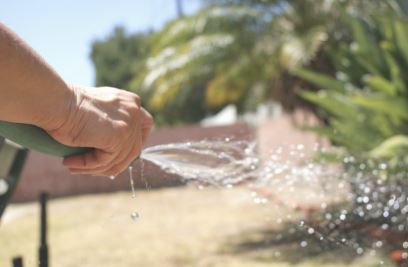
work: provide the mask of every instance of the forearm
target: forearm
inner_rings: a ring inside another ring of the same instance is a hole
[[[6,27],[0,23],[0,120],[33,124],[41,127],[48,126],[53,126],[57,127],[59,123],[69,107],[75,99],[75,95],[72,90],[45,61],[17,36]]]

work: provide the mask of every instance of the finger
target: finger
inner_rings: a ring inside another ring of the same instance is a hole
[[[109,164],[114,158],[114,154],[102,150],[96,149],[95,149],[90,152],[80,155],[75,155],[64,158],[63,163],[63,165],[69,168],[84,169],[91,169]]]
[[[142,116],[142,144],[145,144],[150,133],[154,122],[153,118],[150,113],[149,113],[143,108],[141,108]]]
[[[123,161],[116,165],[115,165],[110,169],[101,173],[102,175],[107,176],[116,176],[121,173],[125,170],[139,157],[140,153],[140,149],[138,149],[134,148],[131,152]]]
[[[69,169],[72,174],[85,174],[101,176],[116,176],[120,173],[124,171],[131,163],[139,157],[140,153],[140,149],[136,147],[134,147],[130,152],[122,161],[117,164],[107,166],[93,169],[71,168]]]
[[[128,165],[140,155],[141,148],[140,141],[135,141],[135,144],[131,146],[127,146],[131,148],[125,153],[122,153],[124,156],[120,158],[115,158],[110,164],[94,168],[70,168],[71,173],[76,174],[100,174],[100,175],[104,174],[113,169],[114,169],[117,165],[116,169],[120,167],[117,167],[119,166],[123,167],[119,171],[119,172],[124,170]]]
[[[135,134],[137,135],[133,138],[134,141],[130,151],[123,160],[117,163],[112,165],[111,168],[101,171],[97,170],[96,173],[102,174],[105,176],[115,176],[119,173],[123,171],[135,160],[140,156],[142,144],[141,143],[141,138],[140,134],[136,130]]]

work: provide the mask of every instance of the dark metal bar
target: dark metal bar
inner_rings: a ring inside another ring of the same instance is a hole
[[[0,195],[0,219],[9,202],[14,191],[16,187],[22,171],[26,158],[27,154],[27,150],[20,147],[21,148],[14,147],[14,144],[5,142],[0,136],[0,154],[5,152],[5,154],[13,157],[11,166],[7,169],[7,173],[2,173],[0,179],[5,179],[8,185],[8,191],[4,194]],[[12,150],[17,148],[17,153],[12,155]],[[4,161],[0,160],[0,164],[4,164]]]
[[[47,234],[47,199],[48,197],[46,193],[41,193],[40,196],[40,209],[41,207],[40,214],[40,237],[39,258],[39,267],[48,267],[48,255]]]
[[[22,257],[15,257],[14,259],[13,257],[12,264],[13,262],[13,267],[23,267],[23,261]]]

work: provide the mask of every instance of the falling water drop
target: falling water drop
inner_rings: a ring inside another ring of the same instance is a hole
[[[132,198],[136,198],[135,188],[134,184],[133,175],[133,166],[129,166],[128,170],[129,172],[129,177],[132,193]]]
[[[135,212],[134,211],[131,215],[131,219],[134,221],[136,221],[140,219],[140,217],[139,213]]]
[[[135,189],[133,177],[133,166],[129,166],[128,170],[130,183],[132,192],[132,198],[136,198],[136,194]],[[135,221],[139,220],[140,216],[138,212],[135,212],[131,213],[131,218],[134,222]]]

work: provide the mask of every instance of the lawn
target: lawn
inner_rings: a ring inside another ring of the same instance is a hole
[[[329,249],[321,245],[310,236],[299,232],[288,234],[285,229],[290,223],[276,218],[287,218],[288,213],[293,220],[303,215],[271,203],[254,204],[250,191],[243,189],[222,189],[206,188],[200,190],[192,186],[146,191],[138,191],[135,199],[127,192],[72,197],[52,200],[49,205],[49,238],[51,266],[58,267],[106,267],[110,266],[171,267],[185,267],[189,266],[208,267],[240,267],[329,266],[379,266],[380,256],[367,254],[356,258],[349,248],[333,246]],[[15,204],[8,207],[0,229],[0,266],[11,266],[11,257],[23,254],[26,266],[36,266],[36,254],[38,242],[38,205],[31,204]],[[138,212],[141,218],[135,221],[130,216],[132,212]],[[309,245],[303,248],[298,244],[306,239]],[[386,261],[383,266],[393,266]]]

